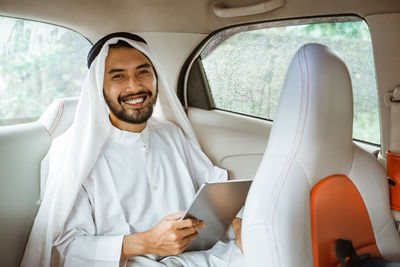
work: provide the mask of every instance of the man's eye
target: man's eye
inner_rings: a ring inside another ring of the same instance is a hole
[[[141,70],[137,73],[140,75],[141,74],[148,74],[149,72],[149,70],[145,69]]]
[[[114,79],[118,79],[123,78],[123,75],[121,74],[117,74],[111,77]]]

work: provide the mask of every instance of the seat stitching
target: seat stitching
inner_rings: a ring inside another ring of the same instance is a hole
[[[51,130],[53,127],[60,111],[60,109],[61,103],[59,102],[58,104],[58,108],[57,113],[54,119],[53,120],[52,124],[51,125],[48,130],[49,134],[50,136],[51,134],[49,133],[53,131]]]
[[[51,136],[57,127],[60,121],[63,114],[64,108],[64,101],[62,101],[61,104],[61,113],[55,126],[53,130],[51,131],[50,136]]]
[[[296,131],[296,137],[292,144],[292,146],[288,155],[288,167],[283,169],[277,182],[275,187],[277,187],[276,193],[276,197],[270,200],[274,201],[273,206],[273,215],[277,207],[278,201],[278,197],[281,193],[284,184],[288,176],[289,171],[292,167],[292,165],[300,147],[301,141],[303,138],[308,110],[309,101],[309,74],[306,55],[306,46],[301,55],[304,59],[300,61],[300,56],[298,57],[300,68],[301,75],[302,79],[302,86],[300,108],[299,116],[299,120]],[[274,240],[274,244],[277,244],[277,238],[274,234],[273,217],[272,215],[270,219],[270,223],[272,230],[272,236]],[[280,261],[277,246],[275,246],[275,251],[278,259],[278,263],[280,266]],[[306,73],[303,73],[302,62],[304,63],[306,69]],[[303,102],[305,99],[305,106],[303,110]],[[306,96],[304,100],[304,92]],[[300,132],[300,135],[297,134]]]

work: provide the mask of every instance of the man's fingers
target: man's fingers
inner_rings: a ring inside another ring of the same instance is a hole
[[[236,246],[240,249],[240,250],[243,255],[243,251],[241,239],[239,239],[235,241]]]
[[[233,230],[235,233],[236,234],[241,231],[241,227],[242,221],[240,218],[235,218],[232,223],[232,226]]]
[[[183,243],[185,247],[189,245],[190,242],[196,238],[199,234],[196,232],[192,233],[194,234],[189,235],[182,239],[182,245]]]
[[[242,219],[237,217],[235,217],[232,222],[232,225],[241,225],[242,221]]]
[[[179,212],[167,215],[164,219],[169,220],[167,221],[172,221],[176,220],[181,219],[185,212],[186,211],[181,211]]]
[[[195,239],[198,235],[198,233],[196,232],[186,237],[179,242],[179,253],[176,254],[178,254],[182,253],[189,245],[191,241]]]
[[[204,227],[204,222],[202,222],[196,219],[184,219],[186,220],[177,221],[175,224],[177,229],[183,229],[185,228],[199,226],[200,228]]]
[[[178,229],[178,234],[183,240],[186,237],[191,235],[197,231],[197,227],[189,227],[179,230]]]
[[[189,243],[196,238],[199,234],[196,232],[184,238],[184,240],[188,242]]]

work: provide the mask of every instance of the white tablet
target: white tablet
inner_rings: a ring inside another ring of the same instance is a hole
[[[210,249],[223,235],[229,227],[235,217],[245,203],[245,202],[252,180],[247,179],[245,180],[234,180],[222,182],[215,182],[203,184],[197,193],[189,208],[185,213],[182,219],[192,218],[205,221],[205,227],[198,231],[199,235],[196,239],[192,241],[185,251],[200,250]]]

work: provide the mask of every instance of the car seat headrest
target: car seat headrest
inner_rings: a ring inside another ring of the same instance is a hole
[[[290,64],[282,90],[276,115],[266,152],[286,155],[298,161],[306,169],[313,169],[316,163],[325,166],[329,165],[336,169],[341,169],[349,171],[352,163],[352,122],[353,118],[352,101],[352,90],[350,76],[346,66],[340,58],[331,50],[325,46],[317,44],[307,44],[299,49]],[[310,174],[312,177],[329,174],[329,169],[321,169],[319,173]],[[323,164],[328,161],[332,164]]]

